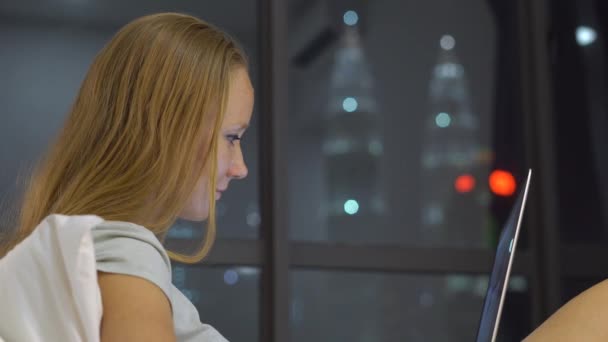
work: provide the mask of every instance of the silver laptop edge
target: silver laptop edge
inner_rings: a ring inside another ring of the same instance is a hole
[[[512,252],[510,253],[505,280],[501,294],[498,310],[498,314],[495,321],[494,326],[491,342],[495,342],[497,335],[502,312],[503,305],[510,276],[512,264],[514,259],[520,229],[526,204],[529,187],[532,173],[532,169],[529,169],[525,187],[522,201],[516,227],[515,235],[513,239]]]

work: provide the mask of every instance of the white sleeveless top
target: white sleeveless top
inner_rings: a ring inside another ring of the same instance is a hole
[[[198,312],[193,304],[171,283],[171,264],[168,255],[160,242],[152,232],[145,228],[132,223],[113,221],[104,221],[93,228],[92,233],[97,264],[97,270],[110,273],[117,273],[137,276],[148,280],[160,287],[170,301],[173,311],[174,326],[178,342],[228,342],[215,329],[208,325],[201,323]]]

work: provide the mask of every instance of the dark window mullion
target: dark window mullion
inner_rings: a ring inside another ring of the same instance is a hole
[[[362,271],[396,272],[403,273],[488,273],[491,269],[494,256],[494,250],[473,249],[431,248],[374,245],[334,245],[325,243],[303,242],[290,242],[288,246],[290,257],[289,268],[296,268],[339,269]],[[199,264],[200,267],[211,266],[220,266],[240,265],[258,267],[264,266],[264,243],[259,240],[236,240],[225,239],[217,241],[209,256]],[[515,258],[513,272],[533,277],[532,259],[533,253],[526,250],[518,250]],[[580,258],[571,258],[575,260],[585,259],[591,253],[600,253],[600,247],[580,252],[577,248],[563,254],[568,255],[578,254]],[[178,243],[172,243],[178,248],[186,248]],[[606,264],[605,269],[608,269],[608,257]],[[594,269],[601,269],[602,264]],[[574,261],[570,263],[576,265]]]
[[[291,267],[320,269],[324,268],[363,271],[396,272],[405,273],[490,273],[494,257],[494,251],[486,250],[435,248],[392,247],[384,246],[360,246],[334,245],[298,242],[290,244]],[[530,253],[526,251],[518,251],[515,257],[513,273],[522,274],[532,277],[532,270],[530,260]]]
[[[260,65],[260,111],[260,186],[262,221],[263,256],[261,310],[261,341],[276,342],[289,341],[289,265],[287,225],[288,221],[287,194],[287,179],[286,136],[287,114],[288,110],[287,87],[288,58],[287,53],[287,2],[282,0],[258,0],[258,8],[260,53],[259,57]]]
[[[549,46],[548,36],[550,20],[550,9],[547,0],[534,1],[520,0],[518,4],[518,35],[521,69],[521,93],[525,121],[526,159],[533,172],[531,194],[527,210],[527,217],[533,266],[532,292],[533,304],[533,328],[541,323],[545,318],[559,307],[561,300],[559,265],[559,229],[557,216],[556,167],[554,120],[553,120]]]

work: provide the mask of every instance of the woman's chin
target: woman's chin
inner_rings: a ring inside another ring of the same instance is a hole
[[[191,211],[189,212],[185,212],[180,214],[179,217],[180,219],[190,221],[197,222],[201,222],[207,220],[209,216],[207,211],[195,212],[197,211]]]

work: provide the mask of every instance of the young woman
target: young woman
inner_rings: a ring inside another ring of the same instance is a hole
[[[123,27],[98,54],[89,69],[60,135],[35,171],[26,190],[15,237],[1,242],[0,257],[4,256],[32,233],[42,220],[51,214],[74,215],[96,215],[104,220],[92,230],[103,311],[100,335],[103,341],[226,341],[214,328],[201,323],[195,308],[171,283],[170,259],[188,263],[198,262],[207,254],[215,237],[215,204],[233,179],[243,179],[248,173],[239,143],[250,121],[253,107],[253,91],[249,76],[246,56],[233,39],[219,29],[192,16],[172,13],[164,13],[139,18]],[[207,222],[206,236],[199,252],[191,256],[167,252],[160,243],[176,218]]]

